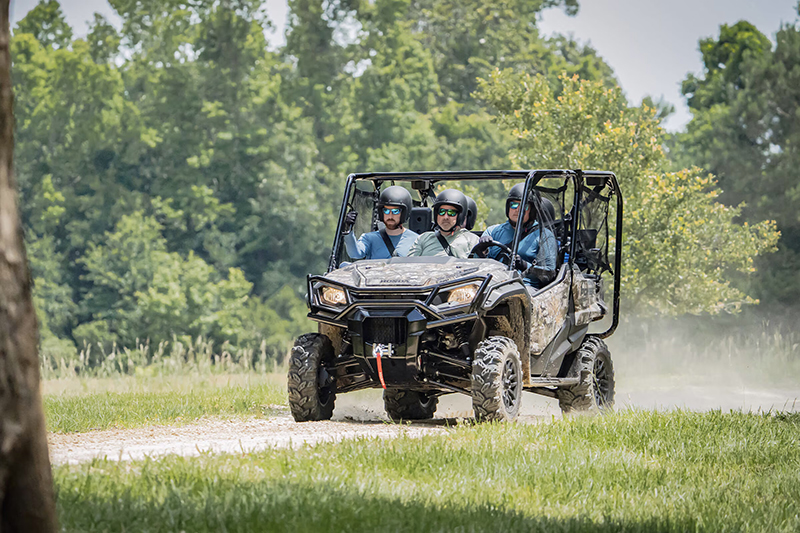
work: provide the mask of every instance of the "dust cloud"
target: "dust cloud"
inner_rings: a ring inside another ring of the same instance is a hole
[[[755,412],[796,411],[800,409],[800,336],[793,325],[797,323],[786,318],[776,321],[750,314],[721,317],[700,317],[676,319],[652,319],[645,321],[624,323],[607,342],[612,353],[617,377],[616,408],[668,409],[679,408],[698,411],[717,409]]]
[[[709,318],[699,318],[631,320],[621,324],[617,331],[606,341],[611,351],[616,373],[616,408],[707,411],[711,410],[755,412],[800,411],[800,331],[795,331],[794,321],[784,316],[780,321],[751,314]],[[337,396],[334,419],[357,421],[387,420],[380,390],[367,390]],[[521,413],[522,421],[546,420],[561,416],[557,400],[525,392]],[[441,422],[472,418],[471,399],[465,395],[452,394],[441,397],[435,418]]]

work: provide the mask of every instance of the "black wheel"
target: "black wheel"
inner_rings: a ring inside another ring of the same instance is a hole
[[[518,415],[521,403],[523,378],[520,357],[515,343],[506,337],[492,336],[481,342],[475,351],[472,372],[472,391],[473,407],[476,419],[483,421],[500,421],[513,420]]]
[[[310,333],[301,336],[296,340],[291,352],[290,365],[288,376],[288,394],[290,410],[296,422],[324,420],[330,419],[333,413],[335,398],[335,391],[332,377],[326,369],[324,364],[333,361],[333,347],[329,338],[325,335],[314,333]]]
[[[610,353],[605,343],[597,337],[587,336],[578,351],[574,364],[579,366],[580,383],[570,387],[559,389],[557,393],[561,410],[564,414],[575,413],[594,413],[611,410],[614,404],[615,386],[614,371]]]
[[[385,389],[383,396],[385,409],[390,419],[396,422],[403,420],[420,420],[431,419],[434,415],[438,402],[438,398],[422,392],[401,390],[397,389]]]

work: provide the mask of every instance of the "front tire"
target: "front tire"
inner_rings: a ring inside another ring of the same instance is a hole
[[[510,421],[517,417],[521,404],[523,378],[520,357],[515,343],[506,337],[492,336],[481,342],[475,350],[472,373],[472,390],[473,408],[477,421]]]
[[[291,352],[288,380],[288,394],[289,404],[292,415],[297,422],[327,420],[332,417],[335,400],[335,390],[332,377],[326,369],[325,364],[330,364],[333,359],[333,345],[327,336],[316,333],[310,333],[301,336],[296,340]]]
[[[614,368],[608,348],[602,340],[593,336],[587,336],[578,351],[574,364],[579,366],[580,384],[558,390],[557,395],[562,413],[566,414],[577,413],[597,413],[611,410],[614,404],[615,388]]]
[[[397,422],[404,420],[424,420],[433,418],[438,402],[438,398],[421,392],[395,389],[385,389],[383,395],[385,410],[392,421]]]

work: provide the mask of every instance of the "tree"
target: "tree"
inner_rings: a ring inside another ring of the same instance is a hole
[[[52,478],[47,445],[44,416],[39,387],[39,369],[37,351],[38,336],[35,313],[31,296],[30,277],[16,202],[15,182],[13,176],[13,96],[10,68],[9,0],[1,0],[0,5],[0,414],[0,494],[2,499],[0,527],[5,531],[53,532],[57,529]]]
[[[743,219],[751,223],[768,218],[775,219],[781,234],[777,253],[757,262],[760,273],[751,283],[753,292],[763,301],[796,304],[800,295],[800,173],[800,154],[796,148],[800,144],[798,71],[800,67],[800,29],[795,25],[786,25],[777,32],[775,46],[751,24],[741,21],[732,27],[722,25],[719,37],[700,41],[705,69],[701,76],[689,75],[682,86],[693,116],[685,132],[677,135],[670,144],[672,158],[680,165],[695,164],[715,174],[723,191],[720,200],[728,205],[747,203],[741,214]]]
[[[155,344],[181,335],[208,337],[220,344],[226,340],[236,344],[244,329],[245,308],[252,285],[246,281],[241,269],[229,268],[227,279],[223,279],[214,268],[191,252],[185,258],[174,252],[166,252],[166,241],[161,234],[162,228],[155,218],[145,216],[140,211],[122,216],[113,232],[108,232],[99,245],[92,244],[88,252],[82,259],[89,288],[82,301],[82,307],[91,320],[75,329],[74,335],[78,341],[99,342],[109,345],[116,341],[121,346],[133,346],[138,339],[148,339]]]
[[[622,291],[631,311],[646,314],[714,313],[754,301],[732,285],[730,276],[735,273],[746,275],[752,272],[754,258],[773,249],[778,236],[772,222],[739,225],[735,221],[742,207],[726,207],[716,201],[719,192],[712,177],[695,168],[667,172],[669,163],[662,148],[662,132],[656,110],[648,107],[629,107],[619,87],[607,88],[601,82],[580,80],[576,77],[561,77],[562,91],[556,98],[546,77],[514,74],[497,70],[488,80],[481,80],[479,94],[498,111],[500,123],[510,130],[517,141],[511,156],[518,168],[579,168],[612,170],[617,176],[626,199],[623,252]]]
[[[563,55],[556,50],[565,41],[559,40],[554,46],[540,37],[537,27],[537,18],[544,9],[562,6],[571,16],[578,12],[577,0],[414,0],[408,2],[407,18],[418,33],[426,49],[430,50],[442,90],[441,99],[446,102],[450,98],[463,103],[471,101],[471,95],[477,87],[477,78],[487,76],[495,68],[510,68],[525,72],[557,75],[563,70],[570,70],[570,66]],[[606,66],[604,74],[610,74],[610,69]]]
[[[18,32],[32,34],[43,46],[56,49],[68,47],[71,43],[73,34],[71,27],[67,24],[58,0],[42,0],[20,21],[17,27]]]

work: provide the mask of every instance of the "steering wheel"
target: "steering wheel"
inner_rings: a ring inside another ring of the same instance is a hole
[[[501,252],[496,259],[502,262],[510,265],[513,254],[510,248],[506,245],[497,241],[492,240],[490,241],[480,242],[473,247],[468,256],[468,258],[482,257],[486,257],[487,250],[491,247],[498,247],[501,251]]]

